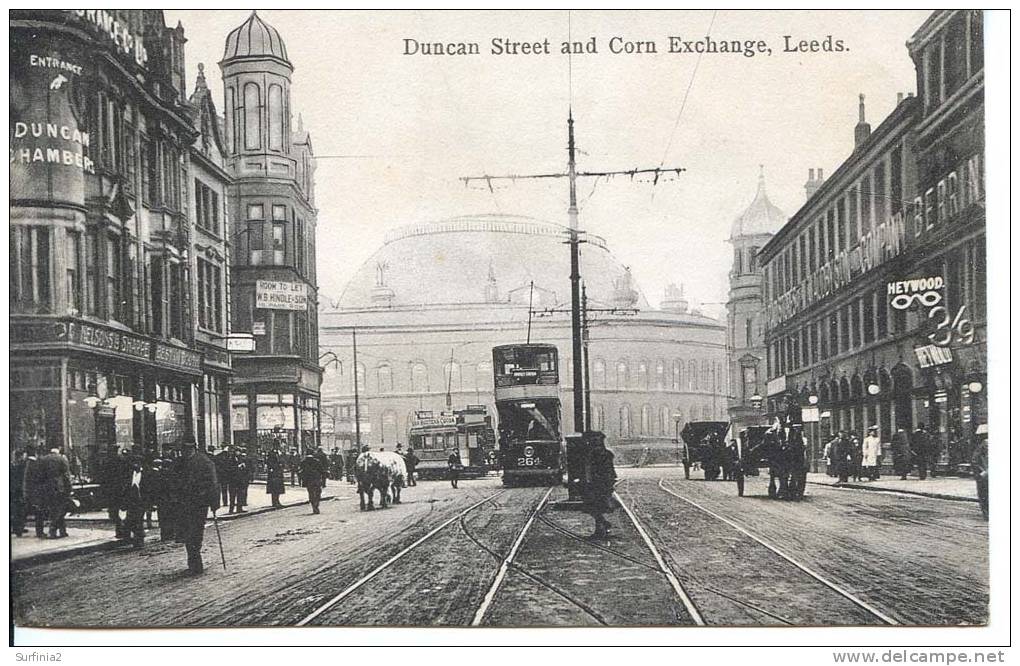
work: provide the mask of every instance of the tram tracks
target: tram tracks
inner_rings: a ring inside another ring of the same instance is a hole
[[[693,507],[716,521],[724,524],[763,547],[818,583],[850,602],[850,603],[870,616],[877,619],[883,624],[895,626],[900,624],[897,620],[876,608],[851,592],[820,574],[805,564],[786,553],[778,547],[734,521],[711,510],[699,503],[667,487],[663,478],[658,481],[659,489]],[[805,624],[793,622],[777,613],[759,607],[758,610],[786,624]],[[705,586],[706,591],[717,593],[721,592]],[[738,601],[741,605],[750,606],[746,601]],[[735,600],[732,595],[721,594]],[[693,575],[687,575],[697,582]]]

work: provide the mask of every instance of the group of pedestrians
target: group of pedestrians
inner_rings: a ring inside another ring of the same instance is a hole
[[[878,433],[878,427],[874,425],[868,428],[868,432],[863,441],[855,435],[850,435],[845,431],[839,431],[835,437],[827,443],[823,455],[829,461],[830,475],[838,477],[838,483],[847,483],[851,477],[858,482],[863,480],[876,481],[880,476],[881,443]]]
[[[255,461],[243,453],[237,451],[232,447],[228,446],[217,452],[214,446],[208,446],[208,452],[216,469],[220,495],[220,506],[227,506],[229,514],[246,512],[248,490],[251,480]]]
[[[27,533],[27,518],[30,513],[34,518],[35,536],[39,538],[60,538],[67,537],[65,517],[72,505],[70,467],[68,459],[55,447],[40,456],[34,446],[28,446],[25,450],[17,452],[11,468],[10,486],[11,530],[17,538]]]

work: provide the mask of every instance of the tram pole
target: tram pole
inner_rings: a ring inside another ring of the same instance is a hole
[[[584,389],[582,367],[583,358],[580,303],[579,240],[577,199],[576,194],[576,166],[575,155],[574,122],[571,109],[568,114],[568,153],[569,205],[568,210],[570,255],[572,354],[572,365],[573,411],[574,431],[579,433],[584,431],[585,421]]]
[[[360,411],[359,396],[357,351],[356,328],[352,328],[353,367],[354,385],[355,428],[355,441],[356,449],[360,455],[361,450],[360,427]]]
[[[584,419],[585,431],[592,430],[591,405],[590,369],[589,362],[589,330],[587,314],[587,305],[586,286],[582,283],[581,288],[582,337],[583,363],[584,397]]]

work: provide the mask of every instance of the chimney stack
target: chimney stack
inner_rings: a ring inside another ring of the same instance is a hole
[[[902,92],[898,92],[897,95],[897,105],[898,105],[903,102],[904,97],[904,93]]]
[[[865,113],[864,94],[859,94],[859,121],[855,127],[854,133],[855,143],[855,150],[867,140],[871,132],[871,128],[865,119]]]
[[[811,199],[824,182],[823,173],[823,169],[819,168],[817,170],[817,177],[815,169],[809,169],[809,177],[804,186],[807,200]]]

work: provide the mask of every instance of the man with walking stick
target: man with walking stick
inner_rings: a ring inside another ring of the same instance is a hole
[[[220,507],[220,490],[214,463],[203,453],[197,451],[194,438],[186,435],[182,445],[182,456],[176,465],[173,485],[178,515],[175,524],[177,541],[186,545],[189,572],[200,575],[204,569],[201,554],[205,523],[208,512],[211,508],[215,520],[215,511]]]

